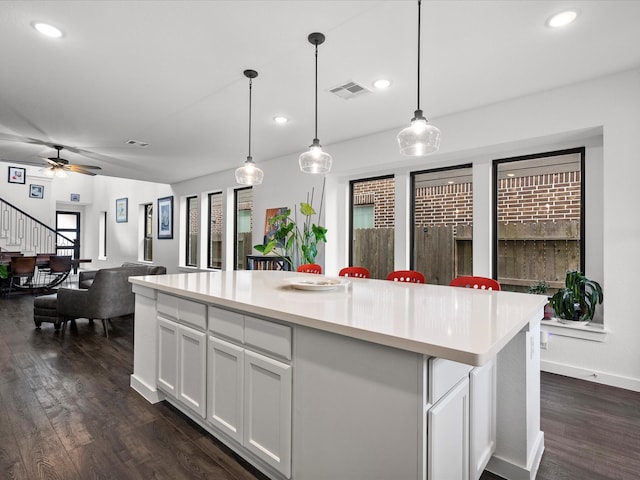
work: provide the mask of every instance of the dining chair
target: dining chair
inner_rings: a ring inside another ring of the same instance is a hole
[[[364,278],[370,278],[370,272],[367,268],[358,266],[349,266],[342,268],[339,272],[339,276],[349,277]]]
[[[309,273],[314,274],[322,274],[322,266],[318,264],[303,264],[298,267],[297,272]]]
[[[500,283],[496,280],[491,278],[479,276],[461,276],[456,278],[455,278],[450,282],[450,286],[470,288],[486,290],[493,290],[497,291],[501,290]]]
[[[67,286],[70,286],[69,276],[72,268],[72,256],[64,256],[52,255],[49,259],[49,279],[47,283],[49,288],[59,285],[66,281]]]
[[[8,293],[8,297],[10,295],[13,288],[16,284],[15,279],[24,280],[24,283],[17,283],[23,288],[28,287],[33,294],[33,279],[36,267],[36,256],[15,256],[11,257],[10,270],[10,281]]]
[[[425,276],[421,273],[416,271],[410,270],[397,270],[389,273],[386,279],[392,281],[404,282],[411,283],[426,283]]]

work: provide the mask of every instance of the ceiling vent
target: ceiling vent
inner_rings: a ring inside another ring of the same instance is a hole
[[[370,90],[361,85],[353,81],[349,81],[342,84],[332,88],[329,91],[339,97],[347,100],[355,98],[371,92]]]

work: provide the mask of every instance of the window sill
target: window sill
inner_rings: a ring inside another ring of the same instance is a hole
[[[608,334],[608,330],[604,329],[604,326],[599,324],[593,325],[576,325],[561,323],[556,319],[546,319],[541,321],[541,328],[546,331],[554,335],[563,336],[599,342],[604,342]]]

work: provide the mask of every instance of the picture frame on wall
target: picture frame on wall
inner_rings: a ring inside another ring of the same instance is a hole
[[[42,185],[38,185],[32,184],[30,185],[29,194],[30,198],[34,198],[43,199],[44,195],[44,186]]]
[[[157,202],[158,206],[158,231],[157,235],[158,239],[173,239],[173,196],[159,198]]]
[[[124,223],[128,222],[128,198],[121,198],[116,200],[116,223]]]
[[[26,168],[23,168],[10,166],[8,169],[8,182],[18,184],[25,184],[26,180]]]

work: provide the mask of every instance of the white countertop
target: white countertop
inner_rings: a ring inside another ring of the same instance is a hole
[[[481,365],[497,354],[527,323],[540,321],[547,296],[487,291],[436,285],[412,284],[370,279],[348,279],[348,284],[329,291],[306,291],[294,289],[289,281],[296,277],[309,278],[310,274],[275,271],[227,271],[130,277],[131,283],[195,300],[255,315],[263,316],[405,350],[444,358],[473,365]]]

